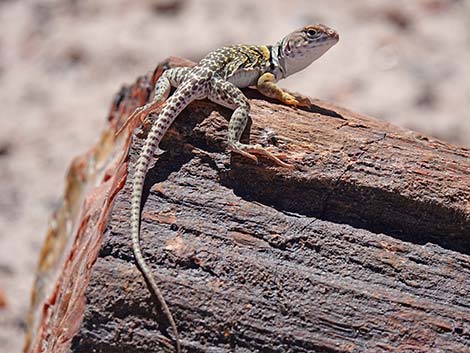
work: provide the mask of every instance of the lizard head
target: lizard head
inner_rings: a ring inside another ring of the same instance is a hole
[[[339,36],[336,31],[324,25],[317,24],[315,25],[308,25],[289,34],[276,44],[277,54],[277,58],[281,67],[284,77],[288,76],[305,68],[321,56],[339,40]]]

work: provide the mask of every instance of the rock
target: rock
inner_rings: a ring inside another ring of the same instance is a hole
[[[295,166],[293,170],[279,168],[266,159],[258,164],[226,151],[227,126],[231,111],[204,100],[192,103],[177,119],[159,147],[167,152],[157,157],[147,176],[143,197],[141,245],[178,325],[184,351],[295,352],[467,352],[470,344],[470,202],[470,151],[314,99],[311,109],[294,109],[261,97],[255,90],[247,90],[251,102],[253,123],[244,140],[271,146],[273,151]],[[98,144],[72,162],[63,205],[54,216],[41,257],[33,295],[25,352],[37,352],[46,345],[50,352],[131,352],[172,351],[171,330],[134,263],[130,235],[130,193],[133,167],[147,132],[139,129],[132,139],[130,133],[141,121],[128,121],[128,130],[116,138],[115,133],[132,111],[150,99],[153,84],[166,67],[191,64],[173,57],[158,67],[152,77],[140,77],[134,85],[123,87],[115,99],[108,119],[109,125]]]

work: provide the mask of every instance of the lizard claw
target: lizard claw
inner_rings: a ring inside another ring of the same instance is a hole
[[[293,106],[295,107],[299,105],[300,103],[294,96],[288,93],[284,93],[282,97],[282,102],[287,105]]]
[[[310,108],[312,105],[311,100],[306,97],[297,97],[295,98],[299,101],[298,102],[297,106]]]
[[[309,99],[305,97],[296,97],[290,94],[285,92],[282,98],[282,101],[284,104],[296,107],[310,107],[311,103]]]

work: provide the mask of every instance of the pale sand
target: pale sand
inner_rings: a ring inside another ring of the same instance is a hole
[[[393,1],[301,0],[248,0],[230,1],[214,0],[182,1],[183,6],[173,14],[163,14],[155,9],[156,0],[138,1],[113,0],[97,1],[5,1],[0,1],[0,101],[1,113],[0,148],[0,287],[6,294],[7,307],[0,310],[0,352],[19,352],[23,344],[25,320],[34,270],[50,214],[61,198],[66,170],[73,157],[87,149],[98,138],[98,132],[103,126],[113,96],[123,83],[133,82],[137,76],[153,69],[157,62],[172,54],[196,60],[209,51],[224,44],[243,43],[272,43],[290,31],[307,23],[324,23],[340,31],[340,43],[307,70],[283,82],[283,86],[308,95],[328,100],[361,113],[367,114],[459,144],[470,145],[470,64],[469,5],[464,1],[440,0]]]

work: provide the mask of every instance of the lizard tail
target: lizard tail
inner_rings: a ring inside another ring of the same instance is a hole
[[[182,85],[167,101],[160,114],[156,122],[152,127],[147,138],[136,165],[133,178],[133,186],[131,200],[131,215],[132,237],[132,244],[135,260],[141,272],[150,286],[170,324],[174,334],[176,353],[181,353],[181,348],[178,330],[175,321],[155,279],[143,256],[140,245],[140,217],[142,193],[145,177],[152,157],[166,131],[176,117],[187,104],[192,100],[187,85]]]
[[[162,131],[156,128],[152,128],[146,140],[145,145],[137,163],[134,174],[131,204],[132,243],[132,247],[134,254],[135,260],[139,268],[156,297],[172,328],[175,341],[176,352],[181,353],[181,346],[177,327],[170,310],[154,278],[150,269],[145,260],[140,247],[140,207],[142,196],[142,191],[147,170],[150,163],[150,159],[154,152],[163,135]],[[154,127],[159,126],[156,123]]]

